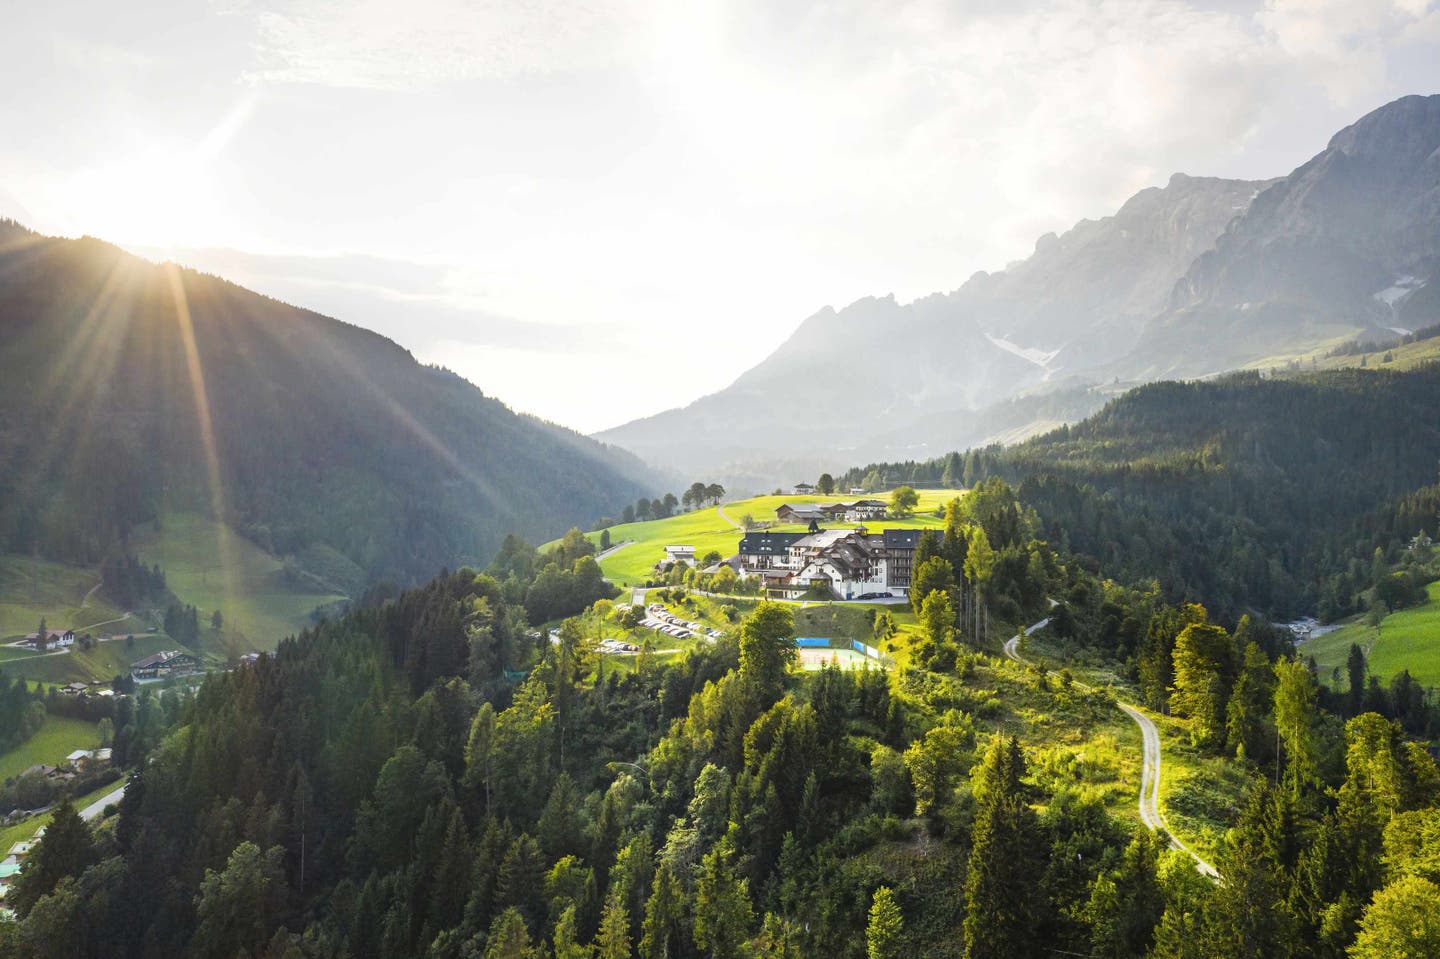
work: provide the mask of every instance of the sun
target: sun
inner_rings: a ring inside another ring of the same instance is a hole
[[[214,244],[225,221],[221,177],[221,157],[255,111],[259,99],[257,91],[246,90],[202,137],[194,140],[169,134],[139,138],[128,149],[123,147],[67,179],[65,204],[71,212],[70,220],[82,232],[124,245],[166,250]]]
[[[215,185],[204,160],[193,153],[151,149],[111,160],[76,174],[67,190],[76,223],[82,225],[83,232],[118,244],[168,249],[205,244],[218,214]]]

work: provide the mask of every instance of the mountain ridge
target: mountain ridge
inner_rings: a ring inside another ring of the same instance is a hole
[[[1412,96],[1381,106],[1332,136],[1324,150],[1286,176],[1248,181],[1174,173],[1165,184],[1140,190],[1108,217],[1081,220],[1064,233],[1041,235],[1030,255],[995,272],[978,271],[956,289],[899,304],[891,298],[863,298],[842,309],[826,308],[812,315],[769,356],[726,388],[688,405],[594,434],[661,466],[719,467],[767,486],[786,481],[786,473],[830,450],[860,459],[935,454],[983,441],[990,409],[1018,397],[1175,377],[1205,376],[1256,363],[1278,362],[1358,336],[1375,337],[1440,319],[1440,100],[1440,96]],[[796,418],[790,393],[804,397],[838,362],[810,344],[828,335],[847,339],[848,352],[882,374],[846,372],[846,407],[823,392],[817,410]],[[1104,402],[1098,394],[1068,405],[1081,417]],[[746,425],[740,415],[784,421],[781,430]],[[910,416],[929,422],[908,438],[900,436]]]
[[[263,547],[284,555],[320,543],[342,552],[375,580],[417,581],[444,566],[485,563],[510,531],[544,539],[610,511],[647,489],[643,464],[629,454],[512,410],[449,370],[419,364],[405,348],[372,331],[255,293],[228,281],[170,264],[154,264],[95,239],[49,239],[12,223],[0,230],[0,328],[7,342],[0,373],[12,397],[0,413],[0,549],[88,561],[125,544],[129,530],[176,506],[217,514]]]

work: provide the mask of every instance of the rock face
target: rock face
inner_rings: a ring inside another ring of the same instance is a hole
[[[1044,422],[1067,410],[1082,416],[1099,403],[1074,399],[1076,385],[1200,375],[1298,352],[1356,334],[1376,336],[1440,323],[1440,96],[1413,96],[1390,103],[1336,134],[1324,151],[1286,177],[1262,182],[1174,175],[1164,187],[1142,190],[1111,216],[1040,238],[1031,256],[997,273],[977,273],[958,289],[903,305],[890,298],[861,300],[838,312],[828,308],[812,316],[777,351],[726,389],[691,404],[599,434],[660,465],[688,470],[751,466],[761,485],[785,480],[770,467],[787,455],[786,470],[813,461],[832,466],[874,458],[924,457],[1002,435],[1015,437],[1014,407],[997,415],[996,404],[1062,385],[1073,392]]]
[[[1139,375],[1210,372],[1336,336],[1403,326],[1410,329],[1440,321],[1434,284],[1440,269],[1440,96],[1412,96],[1390,103],[1336,134],[1323,152],[1265,190],[1194,263],[1175,287],[1167,309],[1152,321],[1126,366]]]
[[[988,333],[1056,355],[1050,366],[1073,373],[1112,359],[1130,348],[1144,324],[1167,306],[1175,284],[1198,255],[1210,249],[1232,219],[1244,213],[1255,196],[1273,181],[1245,181],[1174,175],[1165,187],[1144,189],[1129,200],[1112,216],[1096,221],[1084,220],[1062,236],[1043,236],[1031,257],[995,275],[978,274],[954,295],[971,309]]]
[[[778,470],[807,471],[840,458],[923,457],[999,435],[1017,435],[1013,409],[978,417],[974,413],[1046,385],[1058,374],[1070,377],[1112,360],[1131,346],[1146,320],[1164,308],[1179,276],[1266,184],[1175,175],[1165,187],[1142,190],[1110,218],[1083,221],[1064,235],[1041,237],[1032,256],[997,273],[977,273],[958,290],[900,305],[893,297],[864,298],[838,311],[828,307],[814,314],[768,358],[721,391],[690,404],[598,434],[597,438],[630,449],[658,466],[674,470],[719,469],[733,481],[769,486],[785,480]],[[1082,416],[1098,404],[1071,400],[1065,406]]]

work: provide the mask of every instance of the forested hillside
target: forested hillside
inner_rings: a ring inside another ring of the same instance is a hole
[[[1440,458],[1440,368],[1403,373],[1351,370],[1270,378],[1244,373],[1208,382],[1154,384],[1135,389],[1085,421],[1013,447],[972,450],[921,463],[877,464],[853,469],[837,480],[842,487],[902,483],[968,485],[992,476],[1006,478],[1044,519],[1044,536],[1112,576],[1131,582],[1154,577],[1172,598],[1199,598],[1231,621],[1248,608],[1281,617],[1318,612],[1334,617],[1355,610],[1358,593],[1372,584],[1373,554],[1378,547],[1391,561],[1402,544],[1422,528],[1436,535],[1434,512],[1398,507],[1394,502],[1434,482]]]
[[[43,238],[9,222],[0,224],[0,376],[7,397],[0,407],[0,550],[96,564],[134,528],[171,508],[215,513],[267,550],[284,555],[322,544],[341,552],[371,580],[420,581],[445,566],[486,561],[510,531],[542,540],[619,508],[645,489],[638,460],[558,427],[519,416],[452,373],[419,365],[408,352],[382,337],[173,265],[155,266],[98,241]]]
[[[1050,952],[1121,957],[1199,957],[1380,956],[1400,937],[1435,946],[1436,934],[1408,923],[1406,910],[1440,909],[1435,821],[1440,769],[1385,716],[1365,712],[1341,726],[1303,665],[1274,656],[1274,635],[1245,622],[1233,634],[1209,623],[1202,607],[1177,608],[1100,581],[1033,542],[1029,561],[1011,570],[1032,616],[1048,594],[1065,596],[1067,641],[1095,646],[1115,631],[1174,654],[1171,707],[1187,718],[1198,748],[1229,759],[1245,793],[1216,864],[1225,880],[1215,885],[1136,822],[1112,814],[1104,797],[1135,795],[1110,758],[1029,738],[1044,729],[1089,730],[1117,716],[1112,694],[978,652],[979,636],[954,620],[952,589],[986,589],[999,565],[987,544],[1026,536],[1029,519],[999,483],[987,487],[986,509],[951,510],[960,543],[924,562],[938,577],[924,600],[921,631],[893,648],[907,664],[897,671],[796,673],[793,613],[780,603],[754,604],[735,635],[667,663],[645,655],[623,670],[597,656],[591,628],[608,604],[560,625],[557,643],[530,638],[516,595],[529,554],[513,542],[505,583],[466,569],[302,634],[251,666],[208,678],[198,693],[119,699],[132,782],[116,818],[93,831],[63,805],[14,884],[18,923],[0,923],[0,957],[352,959],[687,959],[691,957],[1025,959]],[[1217,731],[1214,704],[1230,715]]]

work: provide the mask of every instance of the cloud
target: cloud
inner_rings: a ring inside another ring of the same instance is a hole
[[[273,83],[302,83],[375,90],[413,90],[449,82],[477,79],[502,79],[593,67],[617,57],[635,10],[626,0],[594,0],[569,4],[530,3],[523,0],[358,0],[292,0],[279,6],[257,11],[257,53],[263,65],[250,74],[250,79]]]
[[[1336,103],[1349,104],[1380,88],[1385,80],[1389,51],[1392,43],[1433,36],[1440,25],[1440,5],[1433,0],[1268,0],[1255,19],[1292,62],[1316,78]]]

